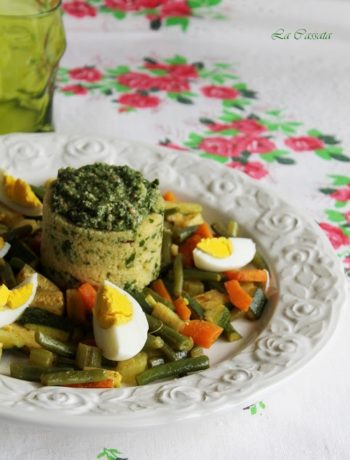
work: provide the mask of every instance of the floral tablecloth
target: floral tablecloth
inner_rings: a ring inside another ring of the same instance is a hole
[[[221,0],[65,0],[62,5],[68,40],[67,50],[59,70],[55,100],[55,125],[58,133],[126,137],[212,159],[264,183],[314,218],[329,238],[344,267],[345,274],[350,278],[350,103],[349,62],[345,57],[350,48],[348,29],[345,18],[349,17],[350,7],[342,1],[306,2],[250,2]],[[88,459],[103,458],[156,459],[195,458],[208,459],[255,458],[278,459],[282,458],[333,459],[350,458],[347,429],[350,425],[350,373],[346,351],[349,346],[345,325],[341,325],[330,345],[298,376],[260,401],[247,401],[246,409],[180,425],[122,434],[89,435],[46,431],[4,423],[0,429],[1,459]],[[307,38],[307,34],[333,33],[331,39]],[[273,33],[281,29],[289,38],[273,38]],[[298,39],[295,31],[304,30]],[[350,318],[346,311],[343,323]]]

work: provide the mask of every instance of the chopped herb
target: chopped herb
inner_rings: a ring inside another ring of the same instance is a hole
[[[134,170],[127,166],[117,166],[100,163],[96,163],[76,169],[70,167],[59,169],[57,180],[52,185],[51,205],[53,210],[77,226],[85,228],[90,228],[98,230],[113,231],[135,230],[145,217],[152,212],[163,212],[158,180],[150,182],[144,178],[140,172]]]

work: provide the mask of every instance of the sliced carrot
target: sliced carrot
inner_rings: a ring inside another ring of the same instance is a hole
[[[186,321],[190,319],[191,314],[191,310],[186,303],[184,298],[180,297],[174,301],[175,310],[178,315],[182,320]]]
[[[202,320],[193,320],[186,322],[180,332],[184,335],[192,338],[195,344],[202,347],[206,348],[210,348],[222,333],[223,330],[224,329],[214,323]]]
[[[162,279],[157,279],[151,283],[151,288],[158,294],[166,300],[167,300],[172,303],[172,299]]]
[[[90,382],[75,384],[63,385],[64,387],[79,388],[112,388],[114,387],[113,382],[114,384],[113,379],[107,379],[97,382]]]
[[[165,201],[169,201],[174,202],[176,201],[176,198],[173,192],[169,191],[168,191],[164,193],[163,198]]]
[[[189,267],[193,266],[193,251],[199,242],[202,238],[201,236],[195,233],[194,234],[187,238],[179,247],[179,252],[182,256],[184,266]]]
[[[197,229],[195,233],[203,238],[211,238],[213,237],[213,233],[208,223],[204,222],[205,223],[200,224]]]
[[[96,296],[96,291],[94,287],[89,283],[83,283],[78,289],[85,306],[87,310],[92,310],[95,304]]]
[[[266,282],[267,280],[267,273],[265,270],[255,269],[246,269],[248,270],[233,271],[235,270],[225,272],[226,277],[230,280],[234,280],[246,282]]]
[[[248,311],[252,301],[252,297],[242,288],[237,280],[229,280],[224,283],[227,292],[229,296],[230,302],[237,308],[244,311]]]

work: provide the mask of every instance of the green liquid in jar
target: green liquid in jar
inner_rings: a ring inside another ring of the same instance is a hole
[[[26,132],[49,131],[53,130],[52,121],[52,105],[55,77],[59,61],[65,49],[65,38],[60,9],[55,7],[59,4],[59,0],[54,1],[16,0],[0,0],[0,135],[12,132]]]

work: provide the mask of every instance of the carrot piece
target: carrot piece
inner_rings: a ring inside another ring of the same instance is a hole
[[[183,261],[184,266],[189,267],[193,266],[194,265],[193,260],[193,251],[196,247],[199,242],[202,238],[201,236],[195,233],[194,234],[187,238],[179,247],[179,253],[182,255]]]
[[[244,311],[248,311],[252,301],[252,297],[242,288],[237,280],[229,280],[224,283],[227,292],[230,300],[233,305],[237,308]]]
[[[229,280],[234,280],[246,282],[266,282],[267,280],[267,273],[265,270],[253,269],[249,269],[245,270],[237,271],[231,270],[233,271],[228,271],[224,273]]]
[[[85,306],[87,310],[91,310],[94,308],[96,297],[96,291],[94,287],[89,283],[83,283],[78,289]]]
[[[204,222],[205,223],[200,224],[197,229],[195,233],[203,238],[211,238],[213,237],[213,233],[208,223]]]
[[[163,281],[164,280],[158,279],[151,283],[151,288],[158,294],[166,300],[167,300],[172,303],[172,299]]]
[[[195,320],[197,319],[186,322],[180,332],[184,335],[192,338],[195,344],[202,347],[206,348],[210,348],[212,344],[216,341],[222,332],[223,328],[215,324],[204,320]]]
[[[113,379],[107,379],[97,382],[90,382],[75,384],[63,385],[64,387],[79,388],[112,388],[114,387],[113,383]]]
[[[191,314],[191,310],[187,305],[184,298],[182,297],[178,297],[174,302],[175,310],[178,315],[182,320],[186,321],[190,319]]]
[[[174,202],[176,201],[176,198],[173,192],[169,191],[168,191],[164,193],[163,198],[165,201],[169,201]]]

